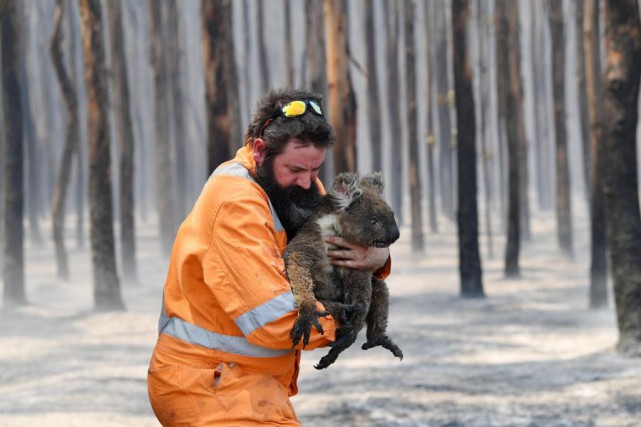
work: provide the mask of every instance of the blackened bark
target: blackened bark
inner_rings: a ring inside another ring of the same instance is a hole
[[[221,163],[230,159],[232,153],[230,149],[231,130],[230,123],[227,88],[228,83],[226,73],[225,63],[227,59],[225,38],[230,29],[226,28],[226,21],[227,9],[231,7],[229,0],[203,0],[203,42],[205,67],[208,138],[208,168],[210,173]]]
[[[586,193],[589,197],[591,167],[591,158],[589,118],[587,92],[586,69],[586,54],[584,48],[584,39],[585,35],[583,30],[584,12],[584,0],[575,0],[575,23],[577,39],[576,73],[579,111],[579,123],[581,134],[581,142],[584,178]]]
[[[121,265],[124,282],[137,283],[136,250],[135,240],[134,191],[135,186],[134,163],[134,135],[129,91],[128,74],[126,64],[125,47],[123,27],[122,0],[109,0],[108,5],[112,55],[113,86],[114,94],[114,108],[120,159],[119,163],[120,171],[120,227],[121,249]]]
[[[148,5],[150,13],[149,19],[151,47],[151,59],[154,78],[155,102],[156,156],[155,160],[156,176],[156,200],[159,219],[159,233],[161,237],[161,252],[165,257],[170,254],[176,229],[173,206],[171,157],[170,150],[169,122],[170,118],[168,100],[169,87],[166,54],[166,49],[163,44],[166,28],[163,17],[163,9],[167,3],[154,0],[149,0]]]
[[[461,296],[466,297],[484,297],[482,271],[478,243],[478,222],[477,201],[475,123],[474,99],[472,85],[472,70],[466,41],[467,37],[466,30],[469,13],[468,0],[452,0],[453,61],[454,66],[455,97],[458,128],[457,137],[458,185],[458,207],[457,211],[459,252],[459,269],[461,281]]]
[[[376,34],[374,30],[374,23],[375,17],[373,0],[365,0],[364,5],[365,33],[366,47],[367,81],[367,98],[368,128],[370,133],[370,137],[372,153],[372,167],[374,171],[378,171],[382,170],[382,141],[381,118],[381,110],[378,86],[378,69],[376,61]]]
[[[112,193],[110,171],[111,166],[108,115],[109,101],[107,87],[107,73],[105,55],[101,4],[100,0],[81,0],[82,30],[83,36],[89,124],[89,163],[90,168],[89,191],[92,259],[93,266],[95,309],[100,310],[120,310],[125,308],[120,293],[120,285],[116,270],[113,223]]]
[[[424,249],[424,241],[421,202],[421,194],[419,170],[420,166],[419,149],[419,141],[417,125],[416,63],[415,56],[415,40],[414,27],[415,9],[414,0],[405,0],[404,6],[405,40],[406,93],[407,105],[409,157],[409,178],[411,213],[412,250],[417,253],[422,253]]]
[[[57,181],[52,200],[52,230],[56,253],[58,277],[64,280],[69,280],[69,272],[67,256],[64,240],[65,204],[71,172],[73,157],[77,150],[79,135],[79,124],[78,104],[76,92],[65,67],[61,46],[62,38],[62,19],[64,12],[64,0],[56,0],[54,31],[50,48],[54,67],[67,108],[67,127],[64,147],[59,168]]]
[[[590,197],[591,243],[590,290],[589,296],[590,308],[606,307],[608,303],[606,247],[604,204],[602,183],[603,169],[602,115],[601,72],[599,26],[599,0],[586,0],[583,26],[586,73],[586,93],[589,104],[589,124],[590,132],[588,136],[591,149]]]
[[[27,304],[24,280],[25,276],[24,265],[24,240],[23,217],[24,213],[23,164],[23,152],[22,141],[23,137],[19,71],[19,57],[20,23],[17,0],[6,0],[3,8],[0,12],[0,39],[2,43],[1,54],[3,97],[2,107],[4,116],[4,140],[5,146],[4,159],[5,183],[4,218],[4,256],[3,260],[4,302],[6,307]]]
[[[565,43],[562,1],[549,0],[549,19],[552,38],[552,63],[554,110],[554,122],[556,145],[556,198],[557,232],[558,242],[562,253],[569,257],[573,257],[572,226],[569,165],[565,97],[565,80],[564,76],[565,62]]]
[[[433,84],[433,72],[434,54],[431,41],[433,34],[434,22],[433,17],[434,5],[433,1],[428,0],[424,7],[425,37],[424,43],[425,49],[425,70],[426,94],[425,98],[426,106],[426,115],[427,133],[426,137],[427,147],[427,176],[428,180],[427,187],[428,208],[429,216],[430,231],[434,233],[438,233],[438,224],[436,202],[435,168],[434,163],[434,152],[436,139],[434,135],[434,128],[433,111],[434,99],[432,91]]]
[[[258,42],[259,72],[259,77],[261,92],[266,92],[270,86],[271,82],[267,50],[267,42],[270,38],[268,34],[265,33],[265,17],[264,8],[266,0],[258,0],[256,3],[257,8],[256,17],[258,37]],[[226,0],[222,0],[222,4],[226,2]],[[222,17],[217,18],[222,20]]]
[[[286,84],[290,87],[295,87],[294,80],[294,71],[293,48],[293,38],[291,32],[286,30],[284,39],[285,49],[286,80]],[[286,29],[291,28],[292,24],[291,19],[291,0],[284,0],[284,23]]]
[[[636,131],[638,120],[639,79],[641,74],[641,25],[637,0],[605,0],[606,59],[603,97],[604,151],[605,155],[603,187],[604,191],[607,228],[607,243],[610,256],[619,333],[618,350],[626,354],[641,356],[641,219],[638,194]]]
[[[391,142],[390,155],[391,171],[386,175],[391,189],[391,198],[390,203],[400,226],[404,221],[402,206],[403,199],[402,194],[401,172],[402,160],[401,154],[403,145],[403,132],[401,124],[400,87],[400,83],[398,59],[398,51],[399,17],[398,2],[383,1],[386,42],[386,56],[387,68],[386,72],[387,88],[387,100],[389,115],[390,138]]]

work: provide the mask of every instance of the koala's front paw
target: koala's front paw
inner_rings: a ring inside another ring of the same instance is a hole
[[[315,327],[319,333],[324,334],[323,328],[318,320],[318,317],[323,317],[328,315],[329,313],[325,311],[317,311],[314,306],[311,309],[300,307],[298,317],[290,334],[293,343],[292,347],[295,347],[300,341],[302,337],[303,341],[303,347],[304,349],[309,342],[312,327]]]

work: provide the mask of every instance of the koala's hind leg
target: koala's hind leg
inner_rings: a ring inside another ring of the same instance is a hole
[[[387,336],[386,332],[388,320],[389,300],[389,292],[385,282],[376,278],[372,278],[372,298],[367,318],[367,342],[363,344],[362,349],[366,350],[380,345],[393,353],[397,357],[401,359],[403,358],[402,350]]]
[[[317,370],[324,369],[333,364],[341,353],[355,342],[358,333],[358,329],[348,328],[341,328],[337,330],[336,340],[327,354],[321,358],[318,364],[314,366]]]

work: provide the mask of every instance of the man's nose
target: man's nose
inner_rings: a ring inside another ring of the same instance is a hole
[[[311,174],[305,174],[298,177],[296,184],[300,187],[306,190],[308,190],[311,186],[312,178]]]

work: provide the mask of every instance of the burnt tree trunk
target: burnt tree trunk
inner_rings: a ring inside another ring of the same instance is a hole
[[[389,120],[391,146],[390,151],[390,172],[386,175],[389,183],[390,193],[390,203],[399,225],[403,224],[404,216],[402,211],[403,197],[401,177],[402,169],[402,159],[400,155],[403,145],[403,132],[401,124],[401,109],[399,97],[400,89],[400,81],[398,59],[398,36],[400,23],[398,2],[383,1],[386,39],[385,43],[387,68],[386,72],[387,88],[387,109],[390,113]]]
[[[558,241],[561,251],[565,256],[572,257],[573,253],[570,184],[566,115],[565,96],[565,81],[564,77],[565,61],[565,44],[562,2],[549,0],[549,18],[552,41],[552,65],[554,108],[554,124],[556,144],[556,198],[557,232]]]
[[[459,269],[461,281],[461,296],[466,297],[484,297],[482,271],[478,243],[478,222],[477,201],[475,123],[474,99],[472,85],[472,68],[470,62],[470,57],[467,47],[467,36],[466,31],[469,13],[468,0],[452,0],[453,65],[454,73],[456,109],[458,128],[457,134],[458,188],[458,206],[457,211],[459,254]]]
[[[285,31],[285,38],[284,42],[285,48],[286,81],[286,85],[290,87],[295,87],[294,76],[294,70],[293,47],[293,38],[290,31]],[[290,28],[292,26],[291,15],[291,0],[284,0],[284,23],[286,28]]]
[[[169,256],[175,234],[175,225],[172,189],[172,175],[170,145],[169,125],[170,117],[168,99],[169,87],[166,55],[167,51],[163,44],[166,28],[163,17],[163,7],[166,7],[166,3],[153,0],[148,0],[151,49],[151,56],[155,93],[155,122],[156,154],[155,160],[156,178],[156,201],[159,218],[159,233],[161,237],[161,251],[164,256]]]
[[[82,30],[83,36],[89,124],[89,160],[90,166],[89,189],[92,259],[93,266],[95,309],[100,310],[119,310],[125,308],[120,293],[120,285],[116,270],[113,224],[112,197],[110,170],[111,165],[108,114],[109,102],[107,86],[107,77],[102,20],[102,12],[100,0],[81,0]]]
[[[425,38],[424,42],[425,50],[425,71],[426,93],[425,97],[426,107],[426,115],[427,133],[426,137],[427,149],[427,193],[430,231],[434,233],[438,233],[438,225],[436,201],[435,169],[434,160],[434,156],[435,144],[433,112],[434,99],[432,90],[433,84],[433,72],[434,54],[431,41],[433,34],[434,22],[433,17],[434,5],[433,1],[428,0],[424,6]]]
[[[590,197],[591,256],[590,277],[590,288],[589,299],[591,308],[607,307],[608,303],[606,246],[604,206],[602,181],[603,173],[603,151],[602,118],[601,57],[599,30],[599,0],[586,0],[583,25],[586,72],[586,93],[589,105],[589,126],[590,132],[588,136],[591,148]]]
[[[415,54],[415,38],[414,29],[415,7],[414,0],[405,0],[404,7],[405,47],[406,91],[408,126],[409,170],[409,178],[411,213],[412,247],[413,252],[420,253],[424,252],[424,242],[422,218],[420,178],[419,171],[420,166],[419,149],[419,141],[417,125],[416,65]]]
[[[270,86],[271,82],[267,49],[267,41],[271,39],[267,33],[266,35],[264,21],[265,23],[265,17],[264,8],[266,0],[259,0],[256,2],[257,8],[256,16],[258,39],[258,45],[259,71],[260,77],[259,79],[261,92],[266,92]],[[219,3],[225,3],[227,0],[219,1]],[[221,16],[216,19],[223,19],[223,17]],[[206,2],[211,0],[202,0]]]
[[[524,175],[520,172],[522,165],[521,151],[524,145],[522,91],[519,64],[518,7],[518,2],[499,0],[496,14],[499,21],[499,29],[496,34],[500,41],[497,47],[497,52],[500,71],[498,81],[505,113],[508,155],[508,230],[505,258],[505,277],[518,277],[520,273],[519,259],[520,251],[520,244],[523,228],[520,224],[523,219],[521,208],[522,201],[521,194],[523,190],[520,183]]]
[[[52,230],[56,253],[57,267],[57,274],[59,278],[65,280],[69,280],[69,272],[67,256],[64,239],[65,206],[72,166],[73,156],[77,151],[79,136],[79,119],[77,95],[65,67],[61,46],[62,38],[62,18],[64,14],[64,0],[57,0],[56,4],[53,35],[50,47],[54,67],[67,108],[67,126],[65,143],[58,172],[57,183],[53,193],[51,214],[52,218]]]
[[[117,140],[119,149],[120,187],[120,212],[121,264],[123,280],[129,283],[137,283],[136,248],[135,242],[134,181],[134,137],[127,68],[126,63],[124,34],[123,27],[122,0],[110,0],[108,4],[110,36],[111,38],[113,85],[114,100],[113,101],[117,133]]]
[[[581,142],[584,178],[586,193],[589,197],[591,162],[591,153],[589,131],[589,118],[587,92],[586,69],[586,53],[584,47],[584,39],[585,35],[583,30],[584,12],[584,0],[576,0],[575,5],[575,23],[577,39],[576,74],[579,111],[579,122],[581,137]]]
[[[638,119],[639,80],[641,73],[641,25],[637,0],[605,0],[606,62],[603,97],[604,165],[603,185],[605,200],[607,231],[607,242],[611,264],[619,334],[617,348],[620,352],[641,357],[641,219],[638,192],[636,132]]]
[[[5,0],[3,9],[0,6],[0,27],[2,78],[2,90],[3,98],[2,107],[4,118],[4,138],[5,150],[3,155],[5,177],[4,206],[4,240],[3,275],[4,286],[3,297],[5,307],[27,304],[25,289],[24,250],[24,230],[23,226],[24,202],[23,175],[24,171],[23,148],[22,143],[23,137],[19,69],[20,23],[17,0]]]
[[[382,171],[382,144],[381,111],[380,100],[378,88],[378,69],[376,61],[376,45],[374,25],[375,15],[374,11],[375,7],[373,0],[364,0],[364,7],[365,30],[366,48],[367,84],[367,98],[368,128],[370,133],[370,137],[372,154],[372,167],[374,171]]]
[[[342,0],[323,0],[323,7],[325,27],[325,32],[327,39],[327,73],[329,89],[329,106],[331,122],[336,132],[336,143],[333,150],[334,173],[347,172],[355,172],[357,168],[356,158],[356,98],[350,79],[346,28],[345,24],[346,20]]]

